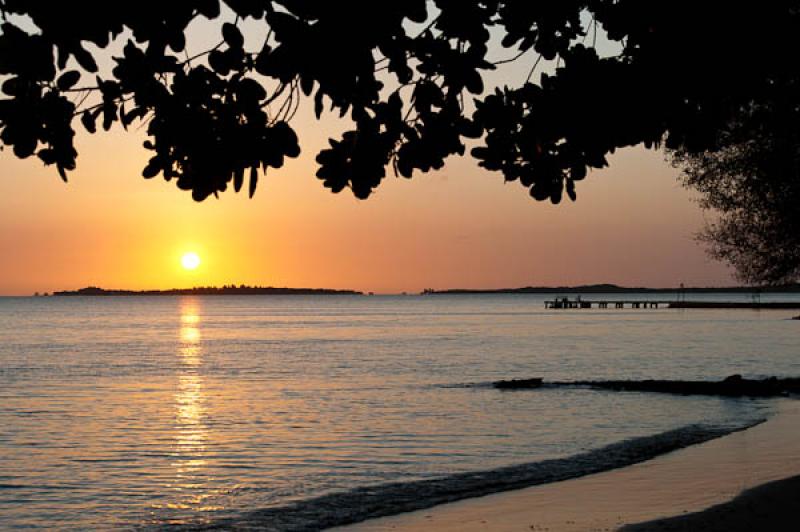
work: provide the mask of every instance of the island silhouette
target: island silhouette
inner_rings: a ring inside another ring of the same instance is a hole
[[[70,291],[54,291],[53,296],[150,296],[173,295],[363,295],[362,292],[351,290],[342,290],[318,288],[297,288],[275,287],[265,287],[241,285],[227,285],[220,287],[197,287],[181,289],[176,288],[163,290],[141,290],[107,289],[92,286]]]
[[[777,293],[800,292],[800,283],[766,286],[692,287],[628,287],[607,283],[571,286],[531,286],[512,288],[478,289],[453,288],[440,290],[428,288],[421,291],[420,295],[460,295],[483,294],[595,294],[666,293]],[[52,296],[118,296],[141,295],[145,296],[160,295],[366,295],[361,291],[345,289],[270,287],[241,285],[231,285],[151,290],[108,289],[92,286],[71,290],[53,291]],[[49,294],[36,292],[36,296]],[[401,295],[409,295],[406,291]]]
[[[703,287],[628,287],[607,283],[573,286],[532,286],[512,288],[484,289],[475,289],[455,288],[438,290],[429,288],[423,289],[422,294],[429,295],[485,294],[594,294],[631,293],[674,293],[678,292],[689,293],[771,293],[800,292],[800,283],[794,283],[777,285],[755,286]]]

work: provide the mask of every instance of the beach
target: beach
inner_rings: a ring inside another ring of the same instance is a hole
[[[783,531],[793,531],[797,529],[797,504],[800,499],[800,476],[794,476],[787,479],[771,482],[746,491],[727,503],[723,503],[699,512],[632,525],[625,526],[621,530],[625,532],[670,532],[701,530],[708,532],[742,532],[756,530]]]
[[[338,529],[359,532],[435,530],[484,531],[546,530],[551,531],[599,531],[623,529],[627,531],[665,530],[768,530],[795,529],[795,525],[786,522],[800,493],[800,479],[795,478],[800,472],[800,403],[780,398],[776,415],[755,427],[670,453],[636,465],[570,480],[441,505],[433,508],[369,521]]]

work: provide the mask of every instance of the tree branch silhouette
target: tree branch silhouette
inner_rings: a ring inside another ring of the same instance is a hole
[[[22,159],[36,155],[45,165],[53,165],[64,180],[76,166],[75,117],[88,132],[141,121],[149,137],[144,148],[154,152],[142,173],[146,179],[160,175],[200,201],[233,187],[238,192],[247,172],[252,196],[258,176],[300,154],[298,135],[290,123],[304,97],[312,101],[316,117],[336,112],[353,126],[316,155],[318,177],[333,193],[348,188],[357,198],[367,198],[384,179],[388,165],[405,178],[442,167],[448,157],[469,151],[482,167],[522,184],[534,199],[559,203],[564,195],[576,199],[576,183],[607,163],[607,156],[626,146],[664,147],[691,156],[722,150],[721,133],[754,106],[767,106],[778,97],[791,101],[790,114],[800,107],[796,91],[776,94],[773,88],[797,82],[798,68],[781,52],[794,49],[800,10],[796,1],[768,2],[755,10],[746,4],[720,6],[682,0],[657,4],[628,0],[409,0],[385,2],[378,7],[355,2],[304,2],[293,0],[196,0],[177,2],[143,0],[125,9],[99,8],[88,0],[60,3],[25,0],[0,0],[0,73],[4,98],[0,99],[0,141]],[[217,20],[221,39],[216,46],[186,58],[186,31],[193,20]],[[486,87],[485,76],[499,66],[520,62],[531,49],[539,56],[519,86]],[[127,40],[109,75],[100,78],[97,57],[84,46],[89,43],[102,50],[119,39]],[[262,25],[267,36],[258,50],[248,50],[238,21]],[[616,43],[621,52],[611,57],[600,53],[598,41]],[[542,59],[556,66],[533,80]],[[85,84],[94,75],[97,85]],[[400,93],[413,85],[411,95]]]

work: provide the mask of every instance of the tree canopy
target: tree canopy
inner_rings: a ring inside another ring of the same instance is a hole
[[[797,129],[798,112],[795,104],[785,107],[786,102],[774,102],[767,106],[755,106],[731,123],[720,135],[720,147],[717,151],[694,154],[679,150],[670,153],[673,163],[682,169],[684,184],[700,193],[700,204],[717,214],[699,236],[708,244],[711,255],[732,265],[741,279],[748,282],[777,284],[793,282],[800,277],[800,158],[800,133]]]
[[[298,134],[290,123],[302,97],[312,101],[317,118],[331,112],[348,119],[353,126],[316,155],[318,178],[335,193],[348,187],[357,198],[367,198],[390,170],[404,177],[442,167],[449,156],[465,153],[467,141],[480,165],[526,187],[533,198],[558,203],[564,194],[575,200],[577,183],[592,169],[607,166],[607,155],[625,146],[665,147],[684,158],[719,152],[728,144],[723,132],[754,108],[778,101],[790,115],[788,129],[796,130],[798,68],[791,55],[800,27],[798,2],[778,0],[759,4],[675,1],[605,0],[393,0],[382,2],[275,0],[191,0],[172,2],[146,0],[119,6],[83,0],[56,3],[30,0],[0,0],[0,73],[4,98],[0,100],[0,140],[22,159],[35,155],[65,178],[76,167],[75,126],[90,131],[144,122],[149,138],[143,146],[154,153],[141,173],[148,179],[160,174],[199,201],[246,182],[252,196],[260,174],[300,154]],[[186,52],[186,29],[197,18],[219,19],[219,44],[191,57]],[[523,84],[485,89],[485,74],[508,61],[531,73]],[[126,41],[109,77],[99,77],[96,53],[118,38]],[[265,39],[250,48],[239,26],[245,19],[263,24]],[[541,60],[557,62],[553,73],[533,76]],[[617,45],[613,55],[599,53],[598,36]]]

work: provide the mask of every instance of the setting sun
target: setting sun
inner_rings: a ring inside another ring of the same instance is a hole
[[[200,258],[195,252],[189,252],[184,254],[181,258],[181,263],[184,269],[189,270],[195,270],[199,266],[201,262]]]

